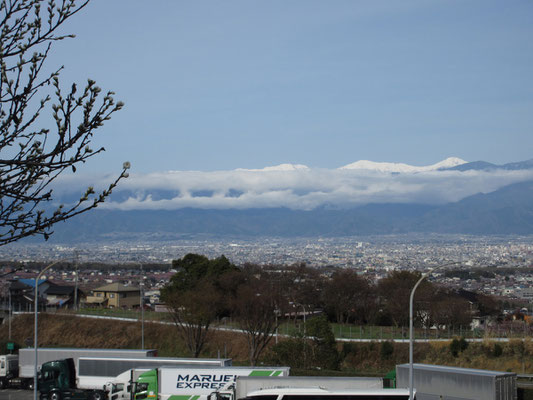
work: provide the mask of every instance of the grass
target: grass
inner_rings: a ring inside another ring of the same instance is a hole
[[[392,340],[409,339],[409,331],[408,327],[381,326],[365,325],[341,324],[332,323],[331,326],[336,339]],[[524,338],[525,336],[524,330],[520,329],[507,329],[495,330],[490,333],[479,330],[472,330],[468,328],[459,327],[459,328],[441,330],[429,329],[415,328],[414,333],[414,339],[452,339],[456,337],[464,337],[468,339],[491,337]],[[93,308],[85,308],[80,310],[76,313],[83,315],[90,315],[126,318],[134,320],[141,320],[141,312],[137,310],[103,309]],[[302,320],[285,322],[280,325],[278,332],[280,335],[291,336],[297,334],[303,334],[304,330],[304,325]],[[145,321],[161,321],[172,322],[172,319],[168,313],[163,312],[145,311],[144,316]],[[225,319],[214,322],[213,327],[230,328],[238,328],[238,324],[230,319]]]
[[[141,325],[139,321],[115,321],[78,318],[68,315],[42,313],[39,318],[39,343],[41,347],[67,347],[141,349]],[[530,338],[524,341],[516,339],[508,342],[497,342],[486,339],[479,343],[470,343],[468,348],[455,357],[451,354],[449,342],[416,343],[415,349],[415,362],[504,371],[511,371],[521,374],[533,374],[533,342]],[[394,343],[388,352],[384,352],[384,344],[373,341],[367,342],[350,342],[338,343],[339,354],[342,358],[340,375],[382,376],[399,364],[408,362],[408,343]],[[232,358],[235,365],[248,365],[248,348],[244,335],[226,331],[212,331],[210,338],[201,356],[211,358],[217,357]],[[175,326],[156,324],[148,321],[145,325],[145,348],[158,349],[159,356],[178,357],[191,357],[186,346],[177,333]],[[12,322],[12,341],[24,347],[25,340],[33,338],[33,314],[23,314],[15,317]],[[0,342],[4,343],[8,341],[8,325],[3,323],[0,327]],[[291,373],[304,375],[320,373],[315,370],[303,371],[295,370]],[[381,337],[381,330],[377,329],[371,334],[374,338]],[[262,362],[269,364],[269,354],[267,349]],[[343,336],[345,327],[335,325],[333,329],[338,329]],[[298,325],[291,323],[286,329],[298,329]],[[388,334],[395,335],[397,332],[383,330],[383,335]],[[134,315],[130,313],[121,313],[125,317]]]

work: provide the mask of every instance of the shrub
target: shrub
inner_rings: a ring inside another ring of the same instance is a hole
[[[274,365],[284,365],[293,368],[306,368],[308,363],[307,357],[308,350],[307,345],[303,338],[294,337],[287,340],[281,341],[277,344],[273,345],[266,357],[268,362]]]
[[[394,346],[392,342],[388,341],[383,341],[385,342],[381,342],[381,344],[380,355],[382,360],[387,360],[391,358],[394,352]]]
[[[468,342],[464,339],[466,338],[462,337],[458,339],[454,338],[450,344],[450,351],[454,357],[457,357],[459,353],[460,353],[464,351],[468,348]]]
[[[492,354],[495,357],[500,357],[503,353],[503,347],[498,343],[497,342],[494,346]]]

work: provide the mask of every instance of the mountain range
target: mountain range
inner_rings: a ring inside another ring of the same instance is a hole
[[[172,240],[191,236],[206,235],[213,237],[255,237],[264,236],[297,237],[322,236],[326,237],[410,233],[451,233],[481,235],[533,234],[533,160],[499,165],[481,161],[475,162],[466,162],[457,158],[451,158],[428,167],[412,167],[405,164],[359,162],[337,169],[341,171],[359,169],[379,174],[371,175],[372,179],[383,179],[384,174],[388,176],[386,183],[388,189],[397,182],[410,182],[418,175],[422,176],[420,183],[430,179],[441,179],[440,174],[454,179],[474,176],[485,181],[496,175],[500,181],[505,182],[501,177],[513,176],[510,184],[499,184],[495,190],[470,194],[455,201],[395,201],[397,194],[389,201],[368,201],[345,205],[325,202],[311,208],[304,208],[280,206],[222,207],[153,207],[158,201],[165,205],[171,204],[173,199],[186,197],[183,189],[161,188],[143,189],[142,197],[134,188],[127,188],[112,195],[110,207],[97,209],[54,227],[55,231],[50,240],[57,242],[132,240]],[[308,167],[300,165],[286,164],[261,170],[239,170],[246,172],[275,174],[276,179],[292,173],[304,173]],[[202,200],[199,204],[217,196],[216,190],[208,191],[189,196],[190,201]],[[248,195],[243,190],[225,198],[233,199]],[[133,195],[137,200],[137,207],[129,208],[120,205],[133,203]],[[448,180],[430,184],[438,187]],[[304,193],[301,198],[306,199],[309,193]],[[446,186],[442,192],[451,191]],[[516,172],[526,171],[526,175]]]

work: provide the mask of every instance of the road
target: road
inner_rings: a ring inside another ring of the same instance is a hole
[[[33,398],[33,391],[29,390],[7,389],[3,389],[5,390],[0,390],[0,400],[32,400]]]

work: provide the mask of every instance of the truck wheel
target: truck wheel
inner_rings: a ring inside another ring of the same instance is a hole
[[[5,381],[2,379],[0,379],[0,389],[3,389],[7,386]]]
[[[101,392],[100,391],[96,391],[92,393],[92,400],[103,400],[105,399],[105,395]]]
[[[61,400],[61,394],[59,392],[55,391],[50,393],[49,398],[51,400]]]

